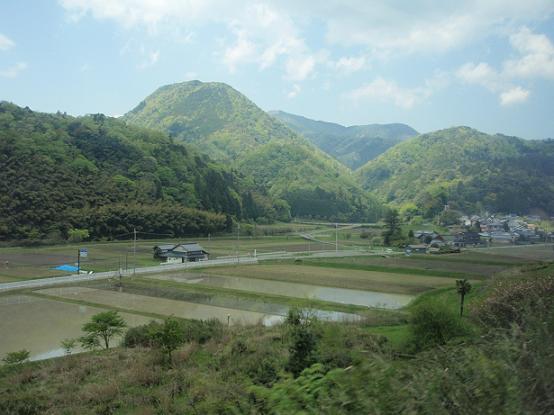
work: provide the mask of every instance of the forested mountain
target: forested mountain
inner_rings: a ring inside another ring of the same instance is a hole
[[[243,95],[226,84],[191,81],[161,87],[123,117],[127,123],[165,131],[176,139],[191,143],[201,151],[216,159],[229,163],[246,175],[252,177],[257,189],[275,198],[282,198],[289,204],[292,214],[337,220],[374,221],[380,216],[379,204],[361,188],[349,170],[280,122],[267,114]]]
[[[269,114],[283,122],[291,129],[307,138],[318,147],[352,169],[356,169],[405,139],[418,135],[417,131],[405,124],[371,124],[346,127],[338,124],[328,122],[318,121],[281,111],[273,111]]]
[[[534,141],[500,135],[489,135],[467,127],[456,127],[422,135],[399,144],[376,159],[369,162],[358,171],[365,188],[372,191],[385,201],[418,209],[423,215],[432,216],[442,210],[445,204],[469,212],[484,208],[494,212],[506,212],[525,213],[532,209],[538,209],[554,215],[554,140]]]
[[[165,131],[177,139],[193,143],[212,158],[225,160],[240,158],[246,152],[274,140],[289,140],[304,142],[295,133],[268,115],[242,94],[226,84],[214,82],[205,83],[198,81],[190,81],[160,87],[131,111],[122,118],[130,124]]]
[[[92,237],[109,237],[128,232],[135,226],[141,231],[173,234],[177,235],[205,233],[223,229],[229,225],[227,216],[248,217],[266,216],[272,218],[289,215],[285,203],[283,212],[276,212],[273,206],[283,206],[253,189],[252,181],[240,176],[230,169],[214,163],[209,158],[161,133],[127,125],[122,121],[99,114],[77,118],[61,114],[42,114],[1,101],[0,109],[0,240],[14,239],[55,240],[66,238],[71,228],[89,229]]]

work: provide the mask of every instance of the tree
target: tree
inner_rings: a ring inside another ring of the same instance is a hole
[[[68,236],[70,241],[73,242],[80,242],[89,238],[90,235],[88,229],[70,229],[68,232]]]
[[[75,347],[76,347],[76,339],[70,339],[65,339],[61,341],[61,345],[66,355],[70,355]]]
[[[411,341],[415,351],[423,350],[436,345],[444,345],[452,338],[463,335],[467,333],[467,329],[463,323],[457,316],[455,310],[450,307],[444,302],[434,299],[429,299],[416,306],[412,309],[410,321],[410,326]]]
[[[317,362],[316,357],[317,345],[319,334],[316,327],[317,320],[313,317],[302,311],[297,309],[290,309],[286,321],[286,326],[289,331],[289,335],[291,342],[289,346],[289,360],[286,368],[296,377],[306,368]]]
[[[154,325],[150,335],[155,346],[159,347],[166,355],[170,364],[172,360],[172,352],[177,349],[180,345],[184,343],[185,335],[183,327],[180,321],[173,317],[168,317],[163,324]]]
[[[470,282],[465,279],[461,280],[456,280],[456,283],[457,291],[460,296],[460,318],[463,314],[463,311],[465,295],[467,295],[471,290],[471,286]]]
[[[24,362],[29,359],[30,353],[30,352],[24,349],[21,349],[23,350],[7,353],[7,354],[2,360],[5,364],[10,365],[15,365],[20,364]]]
[[[80,338],[83,347],[88,348],[94,348],[100,344],[100,339],[103,341],[105,349],[109,349],[109,341],[113,336],[121,334],[126,326],[126,323],[117,311],[105,311],[92,316],[91,321],[84,324],[82,329],[86,334]]]
[[[385,246],[389,246],[393,240],[400,236],[399,215],[398,211],[395,209],[388,209],[385,215],[385,231],[383,232],[384,242]]]

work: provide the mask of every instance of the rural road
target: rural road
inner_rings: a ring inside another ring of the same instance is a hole
[[[255,264],[262,260],[283,259],[308,258],[343,257],[365,255],[377,255],[362,251],[321,251],[298,255],[302,253],[295,253],[279,252],[261,255],[257,257],[240,257],[238,260],[234,257],[210,260],[199,262],[190,262],[182,264],[168,264],[146,267],[136,268],[135,274],[141,274],[156,273],[179,270],[186,270],[194,268],[219,266],[239,264]],[[4,283],[0,284],[0,293],[12,290],[43,287],[62,284],[107,279],[121,276],[125,277],[133,275],[133,271],[123,272],[116,271],[112,271],[89,274],[79,274],[57,277],[35,279]]]

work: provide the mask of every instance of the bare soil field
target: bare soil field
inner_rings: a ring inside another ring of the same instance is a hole
[[[202,270],[203,273],[213,275],[232,276],[265,279],[344,288],[405,294],[417,294],[435,288],[449,287],[454,285],[454,279],[439,277],[357,270],[329,268],[314,266],[287,264],[279,265],[256,265],[209,268]]]
[[[325,259],[324,263],[345,264],[370,265],[385,267],[428,270],[461,273],[486,277],[505,269],[510,265],[492,265],[475,263],[468,260],[460,261],[451,261],[444,256],[436,257],[431,257],[429,254],[422,258],[407,257],[398,255],[389,257],[373,256],[350,257],[344,258],[333,258]],[[304,261],[308,264],[313,260],[308,259]]]
[[[523,245],[509,246],[486,248],[479,251],[488,256],[498,256],[503,258],[521,262],[530,261],[554,261],[554,244],[538,244],[534,245]]]

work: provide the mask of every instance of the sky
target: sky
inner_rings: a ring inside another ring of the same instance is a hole
[[[488,133],[499,133],[531,139],[554,138],[554,0],[477,0],[471,1],[403,0],[276,0],[272,1],[218,0],[1,0],[0,5],[0,98],[41,112],[64,111],[75,116],[95,112],[119,117],[134,107],[161,85],[192,80],[225,82],[246,95],[264,110],[282,110],[312,118],[346,125],[400,122],[425,132],[464,124]]]

